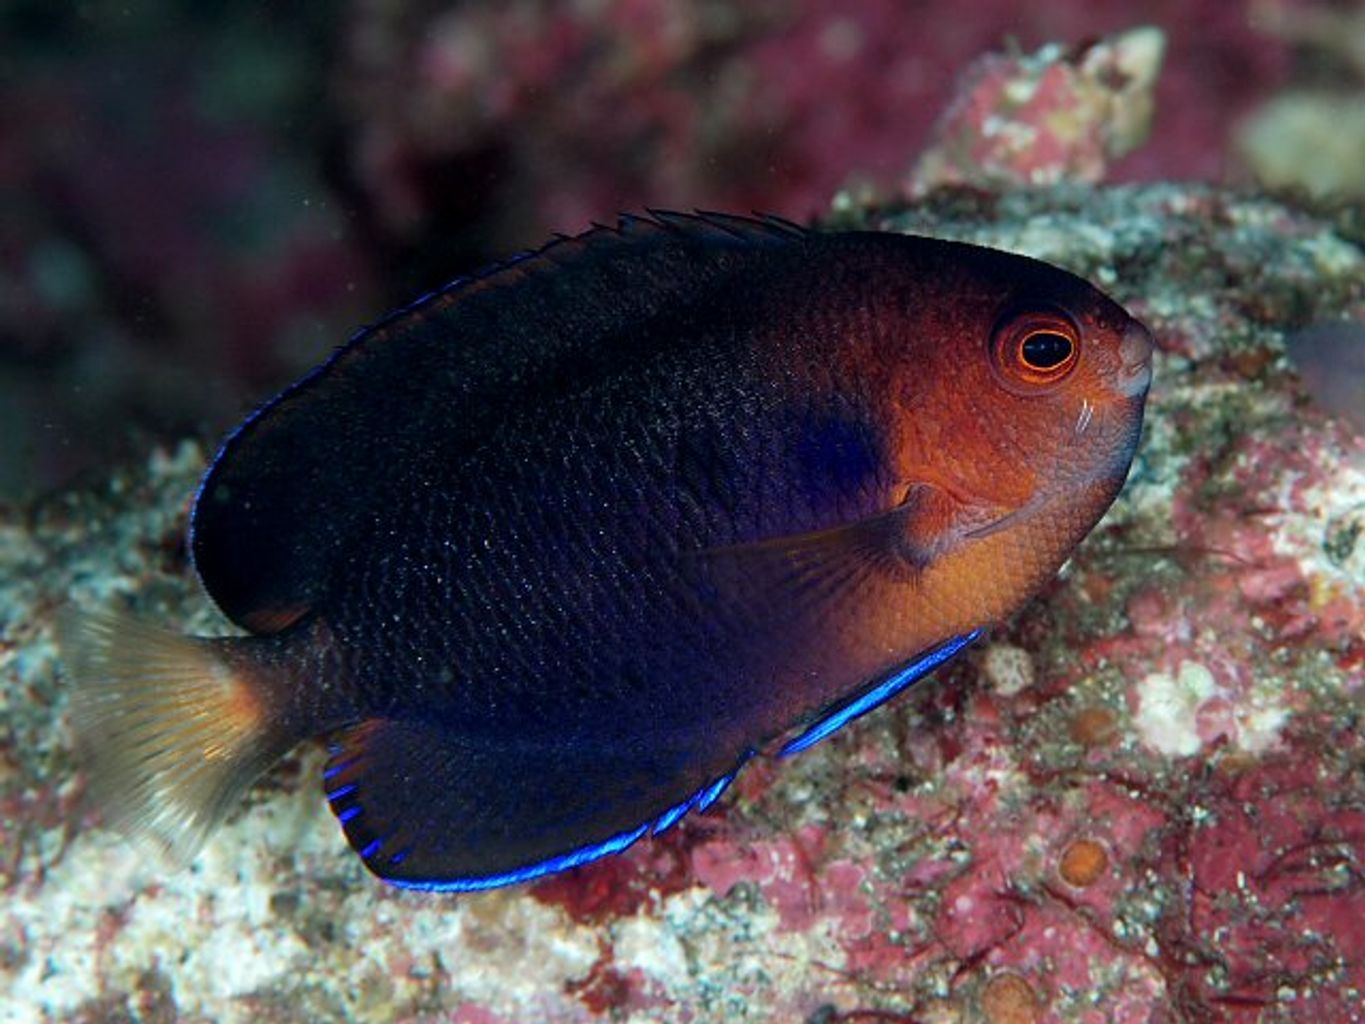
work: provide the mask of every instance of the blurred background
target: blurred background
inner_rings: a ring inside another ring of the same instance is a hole
[[[1070,46],[1145,22],[1165,30],[1167,46],[1150,139],[1103,170],[1108,180],[1196,179],[1273,187],[1326,203],[1363,203],[1365,186],[1365,6],[1355,0],[1057,0],[1029,5],[983,0],[357,0],[268,5],[242,0],[8,1],[0,12],[0,501],[38,495],[162,438],[216,437],[248,409],[383,312],[491,259],[639,206],[771,211],[801,221],[823,213],[839,189],[895,200],[912,189],[911,170],[974,60],[989,51],[1026,54],[1051,41]]]

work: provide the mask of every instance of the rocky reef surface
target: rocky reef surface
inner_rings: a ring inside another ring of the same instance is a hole
[[[320,750],[305,748],[268,775],[189,869],[171,874],[102,829],[82,805],[52,624],[60,606],[125,600],[143,618],[200,633],[227,631],[190,574],[183,542],[187,506],[209,449],[192,440],[28,505],[0,508],[0,1022],[399,1020],[435,1024],[510,1024],[523,1021],[1114,1022],[1365,1020],[1365,438],[1317,405],[1286,356],[1286,337],[1315,323],[1365,319],[1365,229],[1357,219],[1308,213],[1265,198],[1204,187],[1153,185],[1098,189],[1069,186],[1011,193],[938,192],[913,205],[867,209],[845,196],[830,222],[962,238],[1037,255],[1089,276],[1154,327],[1160,348],[1143,444],[1124,494],[1053,585],[934,679],[803,755],[750,766],[718,807],[619,857],[532,885],[472,896],[401,893],[373,881],[347,849],[319,794]]]

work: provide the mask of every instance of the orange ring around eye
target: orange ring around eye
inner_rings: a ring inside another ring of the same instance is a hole
[[[1008,382],[1034,387],[1051,385],[1067,376],[1078,362],[1080,351],[1080,333],[1073,320],[1058,311],[1037,310],[1011,315],[995,329],[992,346],[995,363]]]

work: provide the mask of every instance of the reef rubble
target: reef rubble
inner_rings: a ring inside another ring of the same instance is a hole
[[[396,1020],[434,1024],[509,1024],[521,1021],[1091,1022],[1356,1020],[1365,1014],[1365,437],[1315,404],[1286,357],[1285,336],[1310,324],[1365,318],[1365,235],[1359,222],[1216,187],[1157,185],[1093,188],[1069,185],[1004,194],[940,190],[915,203],[869,208],[843,195],[829,223],[961,238],[1037,255],[1091,277],[1153,327],[1160,347],[1143,444],[1123,496],[1046,592],[934,679],[797,758],[753,764],[716,808],[620,856],[527,887],[461,897],[402,893],[372,880],[349,852],[319,793],[320,750],[304,748],[268,775],[189,869],[171,874],[105,831],[84,811],[52,625],[62,605],[125,601],[146,619],[205,634],[227,629],[189,572],[183,540],[187,505],[210,449],[193,439],[31,503],[0,508],[0,1022]]]

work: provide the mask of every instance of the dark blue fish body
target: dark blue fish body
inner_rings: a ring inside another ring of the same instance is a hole
[[[429,297],[368,331],[249,420],[224,444],[194,506],[191,551],[208,591],[231,618],[258,636],[196,648],[231,670],[219,700],[242,751],[229,785],[185,801],[170,783],[145,785],[115,810],[176,852],[187,852],[243,781],[302,737],[328,736],[327,795],[352,845],[378,875],[407,886],[467,890],[518,881],[610,853],[714,800],[744,762],[759,753],[802,749],[940,663],[1047,577],[1118,491],[1138,433],[1150,345],[1144,330],[1081,280],[1024,258],[925,239],[805,233],[777,221],[660,216],[590,233]],[[130,691],[110,625],[81,644],[89,674],[121,681],[84,691],[90,716],[122,713]],[[1041,457],[1002,469],[1014,442],[980,453],[988,423],[1013,433],[1032,416],[1046,428]],[[126,732],[136,749],[149,698],[136,696]],[[1022,359],[1019,383],[978,394]],[[115,785],[137,783],[117,760],[107,774]],[[955,452],[949,419],[966,414]]]

